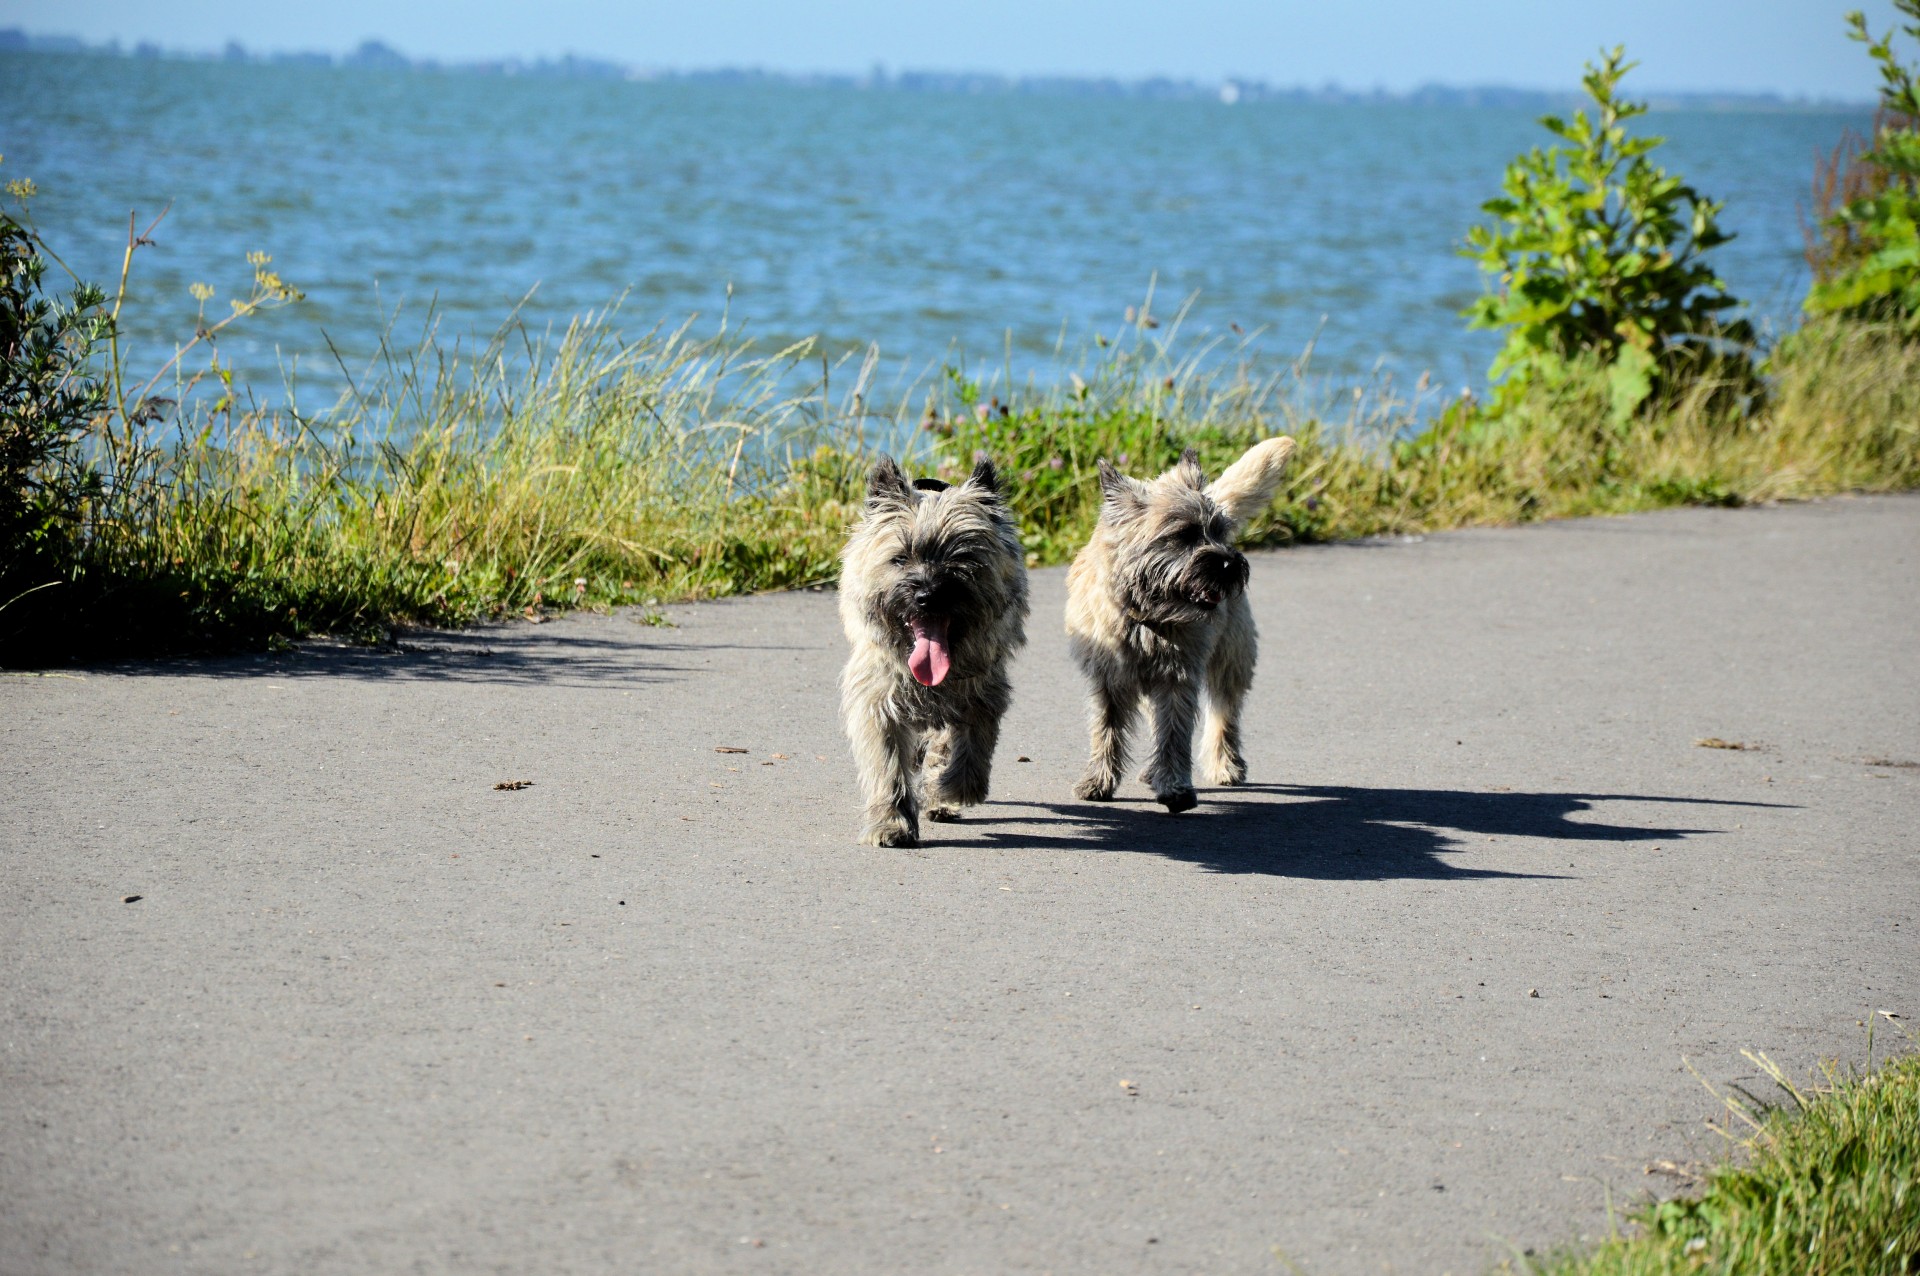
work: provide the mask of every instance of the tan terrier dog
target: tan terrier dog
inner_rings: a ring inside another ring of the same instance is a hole
[[[891,457],[883,457],[871,473],[864,514],[843,551],[839,609],[852,651],[842,677],[842,710],[866,805],[862,842],[885,847],[911,847],[919,841],[920,771],[924,760],[926,816],[936,821],[959,820],[959,808],[985,800],[1000,724],[1011,698],[1006,666],[1023,643],[1028,604],[1025,556],[1014,521],[1001,499],[995,467],[983,459],[959,486],[928,478],[911,482]]]
[[[1290,437],[1275,437],[1257,444],[1209,485],[1191,448],[1172,469],[1148,483],[1131,479],[1101,459],[1098,472],[1105,502],[1094,535],[1069,568],[1066,624],[1072,655],[1089,681],[1090,761],[1075,795],[1094,802],[1111,799],[1126,766],[1127,736],[1142,698],[1151,705],[1152,758],[1141,777],[1171,814],[1191,809],[1198,802],[1192,787],[1192,737],[1202,691],[1207,703],[1201,774],[1212,785],[1244,783],[1247,766],[1241,751],[1240,717],[1257,656],[1257,633],[1245,592],[1249,564],[1233,543],[1237,528],[1271,501],[1296,444]]]

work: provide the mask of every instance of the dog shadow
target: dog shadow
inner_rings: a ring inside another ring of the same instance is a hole
[[[1240,789],[1204,791],[1198,810],[1173,817],[1148,799],[1110,802],[992,802],[968,820],[988,843],[1011,849],[1051,849],[1150,854],[1198,865],[1211,872],[1338,880],[1521,878],[1556,879],[1571,874],[1478,868],[1462,861],[1491,842],[1509,838],[1557,843],[1676,844],[1723,830],[1576,819],[1600,803],[1623,802],[1684,807],[1777,807],[1781,804],[1627,794],[1485,791],[1308,785],[1251,785]],[[1559,867],[1564,848],[1556,845],[1550,862]],[[1012,813],[1020,807],[1040,814]]]

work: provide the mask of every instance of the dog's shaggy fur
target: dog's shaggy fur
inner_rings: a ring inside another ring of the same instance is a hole
[[[1192,787],[1192,734],[1203,690],[1207,706],[1202,762],[1203,779],[1217,785],[1243,784],[1247,773],[1240,740],[1240,714],[1254,674],[1258,637],[1245,592],[1249,564],[1233,544],[1237,527],[1271,502],[1295,443],[1278,436],[1255,445],[1209,486],[1191,448],[1175,467],[1151,482],[1134,481],[1102,460],[1098,469],[1105,502],[1094,535],[1072,564],[1068,579],[1067,627],[1072,655],[1089,681],[1090,760],[1076,796],[1095,801],[1111,799],[1126,766],[1127,736],[1142,698],[1151,705],[1152,759],[1140,777],[1171,813],[1188,810],[1198,802]]]
[[[843,551],[839,609],[852,650],[842,678],[842,712],[866,803],[862,841],[877,846],[913,846],[919,838],[920,772],[924,760],[926,816],[935,821],[958,820],[959,808],[985,800],[1000,723],[1011,699],[1006,665],[1024,641],[1028,603],[1025,558],[1014,521],[1002,502],[994,466],[985,460],[957,487],[930,478],[911,482],[891,458],[883,458],[871,473],[865,511]]]

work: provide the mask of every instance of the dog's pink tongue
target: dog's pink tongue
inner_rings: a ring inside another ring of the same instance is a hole
[[[923,618],[910,622],[915,643],[908,659],[909,670],[918,682],[927,686],[937,686],[948,674],[950,663],[950,655],[947,643],[948,621],[943,618]]]

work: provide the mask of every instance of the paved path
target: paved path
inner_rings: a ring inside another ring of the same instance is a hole
[[[1713,1100],[1682,1060],[1718,1085],[1757,1084],[1745,1047],[1795,1068],[1864,1054],[1871,1010],[1920,1015],[1920,498],[1885,498],[1749,511],[1691,511],[1257,556],[1252,587],[1264,640],[1248,748],[1257,785],[1169,818],[1136,786],[1109,808],[1070,799],[1083,748],[1078,690],[1063,653],[1061,572],[1043,572],[991,807],[910,853],[857,848],[851,769],[832,722],[840,641],[829,593],[674,608],[671,630],[608,616],[418,640],[402,655],[337,651],[0,679],[0,1272],[1274,1272],[1475,1272],[1505,1252],[1601,1231],[1606,1205],[1669,1183],[1646,1166],[1714,1156]]]

